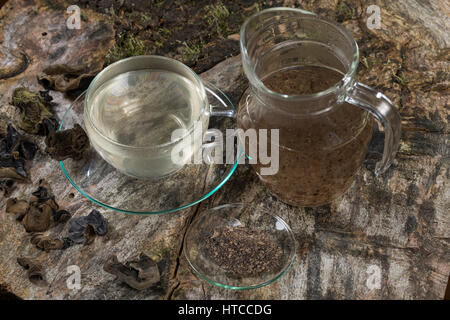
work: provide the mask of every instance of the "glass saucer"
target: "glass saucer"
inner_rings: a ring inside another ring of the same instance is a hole
[[[234,172],[243,154],[243,149],[235,143],[234,148],[235,162],[230,164],[225,163],[221,164],[214,163],[210,164],[187,164],[180,170],[169,176],[155,181],[136,179],[122,173],[106,162],[94,148],[90,145],[89,149],[81,160],[66,159],[60,162],[61,169],[68,180],[82,195],[95,203],[108,209],[130,214],[148,215],[174,212],[194,205],[209,197],[222,187]],[[85,130],[83,115],[86,91],[76,99],[65,113],[62,119],[58,131],[73,128],[77,123]],[[221,114],[230,115],[234,113],[235,107],[229,98],[221,91],[211,84],[204,81],[205,87],[210,105],[213,110],[229,110]],[[210,124],[221,131],[226,138],[225,124],[231,122],[235,127],[235,122],[225,121],[219,117],[211,115]]]
[[[189,227],[184,240],[184,255],[193,271],[202,279],[213,285],[223,288],[235,290],[254,289],[271,284],[287,273],[295,258],[296,252],[296,243],[294,234],[286,222],[276,215],[255,204],[236,203],[222,205],[202,212]],[[245,258],[245,265],[223,266],[225,258],[228,262],[234,259],[226,256],[231,253],[222,248],[216,253],[212,253],[207,248],[211,240],[216,243],[220,242],[227,247],[234,248],[231,254],[238,252],[245,252],[249,249],[242,243],[249,243],[259,255],[258,259],[264,259],[257,247],[262,239],[247,240],[227,239],[219,230],[242,228],[240,232],[251,233],[257,233],[266,237],[280,250],[275,264],[268,270],[254,273],[250,273],[250,258],[247,253],[242,254]],[[223,257],[217,261],[217,256]]]

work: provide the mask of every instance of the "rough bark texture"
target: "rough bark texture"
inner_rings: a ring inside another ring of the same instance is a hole
[[[340,199],[329,205],[317,208],[297,208],[281,203],[268,193],[247,165],[241,165],[229,181],[214,195],[197,206],[175,213],[159,216],[131,216],[98,208],[107,218],[110,230],[105,237],[98,237],[88,246],[74,246],[62,251],[42,252],[30,243],[30,237],[12,215],[0,211],[0,292],[5,291],[25,299],[65,298],[76,299],[208,299],[212,298],[227,299],[443,299],[450,268],[450,186],[449,107],[450,37],[448,33],[450,8],[445,0],[415,1],[318,1],[286,1],[285,5],[304,8],[341,22],[352,32],[361,49],[360,80],[387,94],[399,108],[403,122],[402,142],[395,163],[383,177],[375,178],[371,170],[382,152],[383,134],[375,133],[367,158],[349,191]],[[182,243],[186,229],[200,211],[219,204],[242,201],[258,203],[283,217],[294,231],[298,242],[298,255],[290,271],[278,281],[266,287],[250,291],[234,292],[211,286],[192,274],[183,256]],[[114,42],[114,32],[102,15],[85,9],[87,28],[68,32],[64,25],[67,15],[64,8],[55,8],[29,0],[25,1],[10,1],[0,12],[0,70],[4,76],[0,81],[0,107],[2,127],[16,119],[18,111],[9,104],[12,91],[20,85],[36,90],[43,90],[36,80],[44,68],[56,58],[61,63],[77,63],[80,56],[89,57],[94,64],[102,64],[105,55]],[[44,154],[43,138],[35,138],[41,147],[30,168],[32,184],[20,184],[11,195],[18,198],[27,198],[43,177],[50,183],[58,203],[76,217],[87,214],[96,206],[78,193],[63,176],[57,163]],[[160,285],[138,292],[115,279],[103,270],[103,263],[114,253],[120,262],[137,257],[141,251],[157,262],[162,279]],[[236,104],[247,85],[238,56],[223,61],[201,75],[223,89]],[[24,270],[17,262],[18,256],[32,256],[44,266],[48,286],[39,287],[30,283]],[[366,26],[366,7],[375,3],[381,7],[381,30],[369,30]],[[79,266],[82,273],[81,290],[69,290],[66,284],[70,264]],[[58,104],[54,109],[59,119],[70,103],[70,98],[52,90],[51,94]],[[381,269],[381,289],[370,289],[367,284],[372,264]],[[67,231],[68,224],[50,229],[48,236],[58,236]],[[102,45],[86,45],[93,36],[101,38]],[[213,169],[205,177],[205,183],[215,178]],[[117,193],[117,202],[125,201]],[[4,197],[0,203],[3,208],[6,202]]]

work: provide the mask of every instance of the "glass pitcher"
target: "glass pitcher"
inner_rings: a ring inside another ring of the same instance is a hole
[[[239,127],[243,129],[279,129],[279,171],[274,175],[260,175],[261,163],[252,165],[262,181],[270,192],[286,203],[301,206],[316,206],[326,204],[343,194],[350,186],[358,169],[362,164],[372,135],[373,123],[372,114],[384,127],[385,140],[382,160],[376,166],[375,175],[381,174],[388,169],[397,151],[401,132],[401,120],[398,112],[386,96],[356,81],[359,59],[358,46],[350,34],[338,24],[322,19],[310,12],[289,8],[273,8],[259,12],[248,19],[241,28],[240,40],[243,68],[249,82],[249,87],[243,95],[239,104],[237,118]]]

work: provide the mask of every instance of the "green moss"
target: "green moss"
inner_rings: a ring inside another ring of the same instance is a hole
[[[186,62],[188,62],[195,63],[198,59],[200,55],[202,46],[199,44],[195,44],[189,45],[185,42],[183,42],[183,48],[182,59]]]
[[[368,70],[370,70],[376,63],[376,59],[374,57],[368,56],[362,56],[361,59],[361,64]]]
[[[347,4],[345,0],[340,0],[337,6],[337,18],[339,22],[342,22],[348,20],[356,19],[356,9]]]
[[[108,19],[112,22],[117,21],[119,18],[116,13],[113,5],[109,8],[105,8],[105,14]]]
[[[158,49],[162,49],[166,43],[170,40],[174,32],[176,33],[178,30],[182,29],[182,26],[179,27],[172,30],[165,28],[161,28],[155,29],[153,33],[152,34],[153,42],[154,46]]]
[[[407,80],[403,77],[397,74],[393,74],[392,79],[395,82],[401,85],[402,86],[406,86],[407,82]]]
[[[82,21],[87,22],[88,20],[86,13],[84,11],[80,11],[80,16]]]
[[[133,11],[130,13],[126,14],[127,18],[127,19],[132,20],[139,20],[143,22],[147,22],[151,20],[151,18],[150,16],[143,13],[144,12]]]
[[[116,44],[110,49],[106,56],[106,63],[110,64],[117,61],[131,56],[144,55],[146,52],[146,48],[144,43],[140,40],[135,38],[133,35],[129,34],[127,35],[122,33],[118,35],[118,39],[116,40]]]
[[[205,8],[207,12],[206,15],[206,21],[210,27],[215,27],[217,34],[224,37],[228,35],[229,27],[228,20],[229,22],[230,13],[226,6],[220,1],[213,5],[209,5]]]
[[[52,0],[44,0],[43,2],[44,6],[50,9],[56,10],[61,11],[59,10],[63,10],[65,11],[67,9],[68,5],[66,5],[64,1]]]
[[[139,14],[141,15],[141,21],[143,22],[147,22],[151,20],[151,16],[150,18],[149,16],[144,14],[144,13]]]
[[[160,8],[165,2],[165,0],[158,0],[155,4],[156,7]]]

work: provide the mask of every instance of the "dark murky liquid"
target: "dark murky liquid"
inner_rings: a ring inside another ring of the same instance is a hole
[[[328,68],[317,66],[305,66],[286,70],[272,75],[263,80],[266,87],[278,93],[290,95],[304,95],[317,93],[325,90],[331,87],[337,83],[342,79],[343,75],[341,72]]]
[[[316,206],[328,203],[345,192],[351,184],[357,171],[365,156],[372,133],[373,123],[367,112],[348,103],[338,104],[332,99],[325,100],[311,99],[295,103],[291,106],[288,113],[279,112],[281,107],[273,104],[269,106],[252,97],[253,92],[248,100],[248,90],[241,100],[238,112],[238,123],[241,128],[269,129],[278,128],[280,135],[279,157],[280,161],[278,174],[272,175],[260,175],[262,181],[272,193],[282,200],[290,204],[304,206]],[[316,66],[305,66],[278,72],[262,80],[269,89],[279,93],[291,95],[303,95],[317,93],[331,87],[340,81],[343,75],[338,71],[324,67]],[[313,116],[298,116],[299,110],[322,104],[326,107],[332,107],[329,111]],[[257,164],[253,168],[259,174],[261,165]]]

